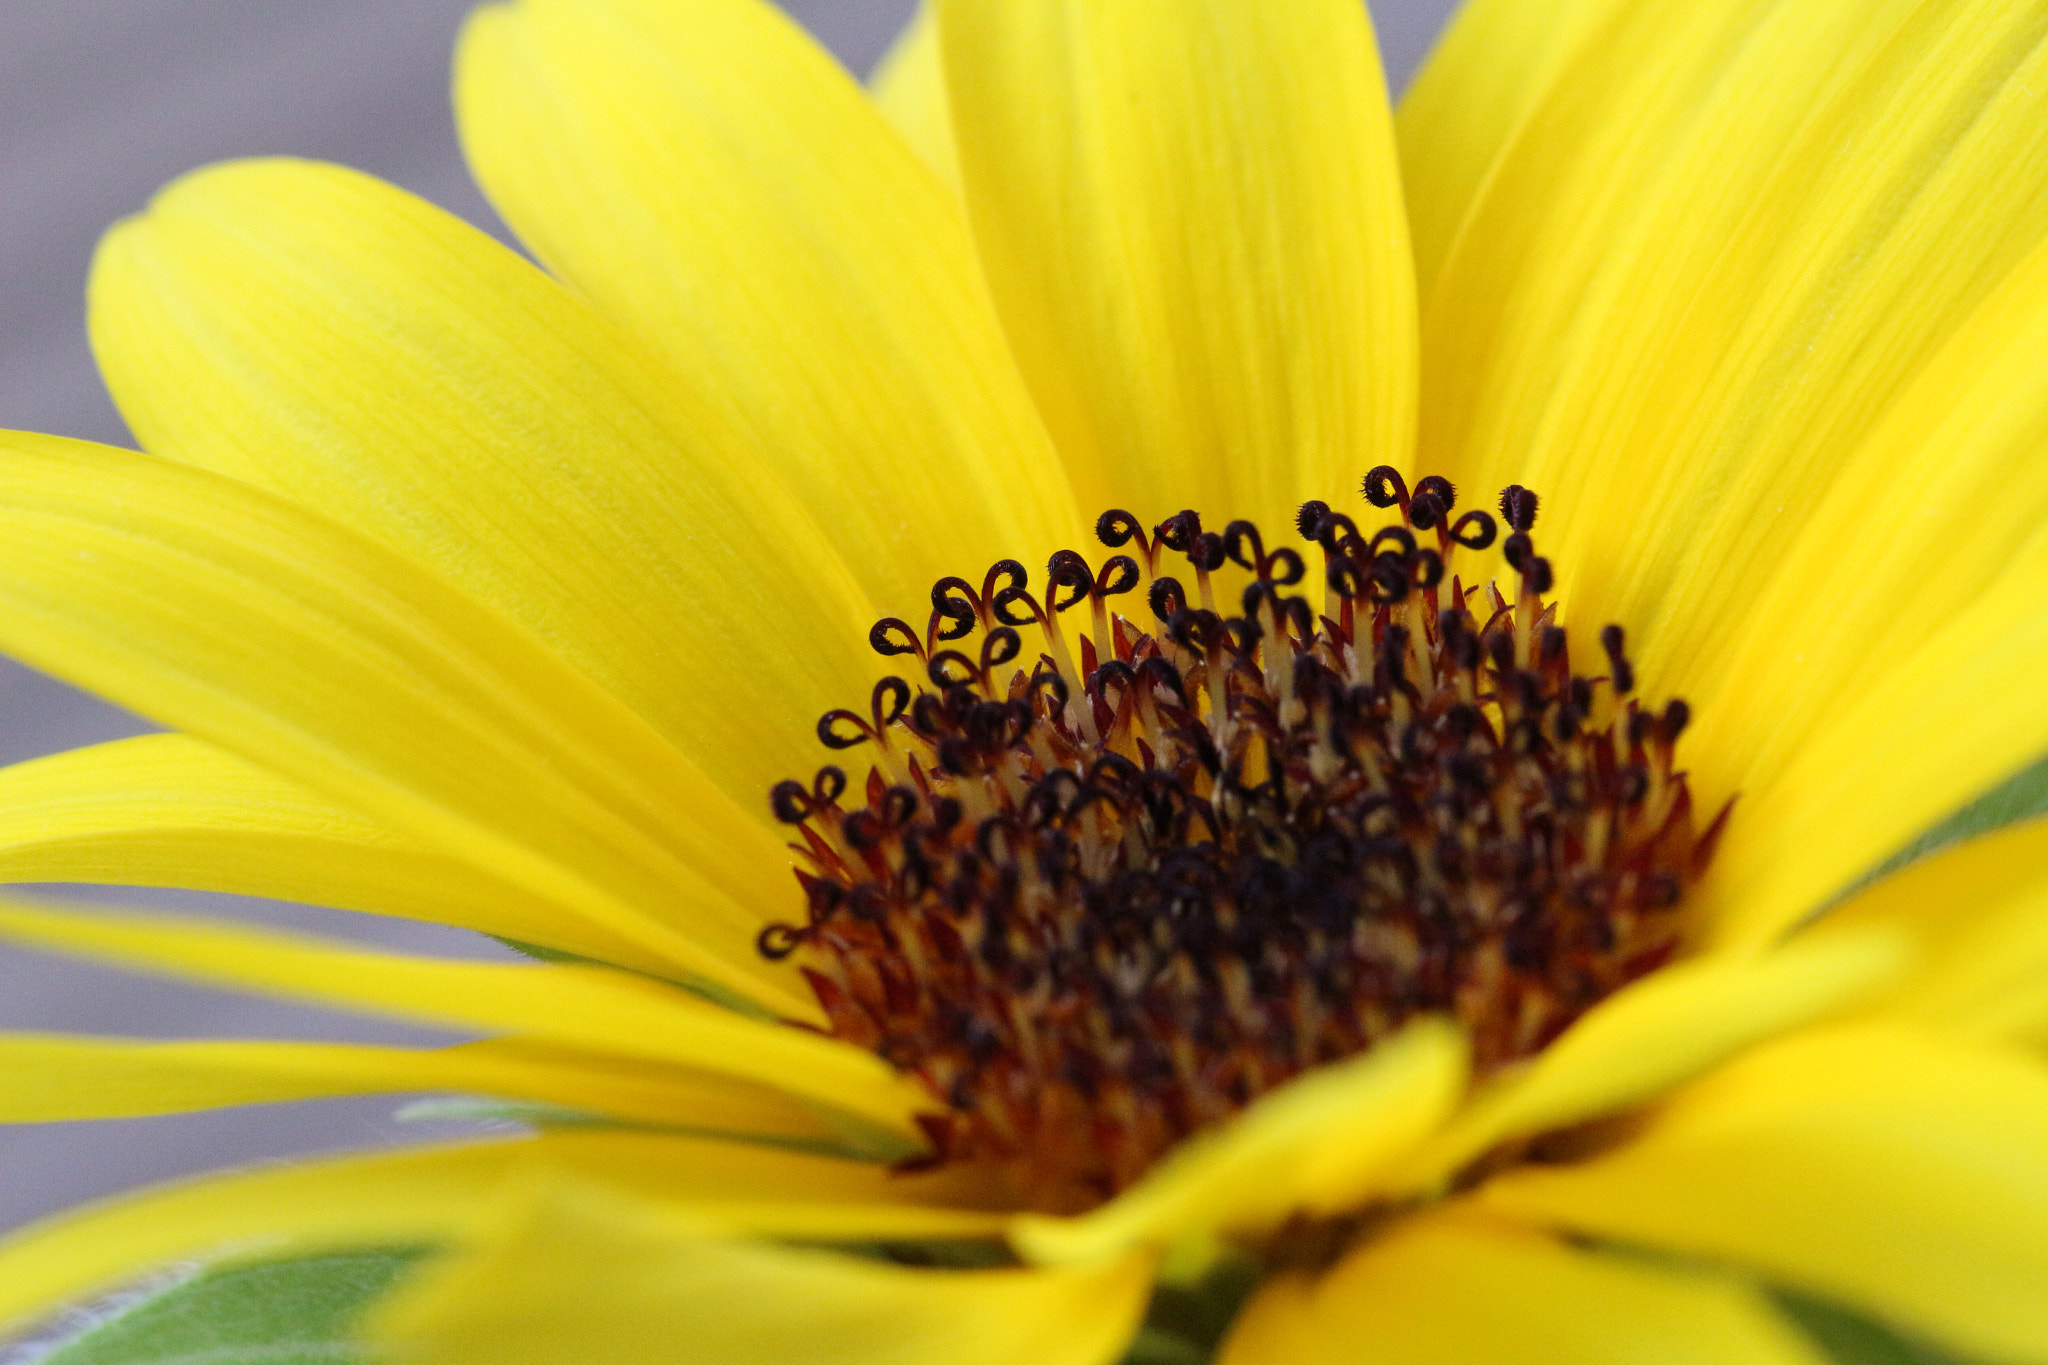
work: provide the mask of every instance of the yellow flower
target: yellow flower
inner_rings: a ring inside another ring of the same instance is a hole
[[[442,1050],[14,1036],[0,1039],[0,1120],[115,1116],[358,1092],[448,1090],[533,1106],[524,1137],[244,1172],[61,1218],[0,1247],[0,1322],[183,1258],[430,1243],[445,1250],[378,1313],[375,1329],[400,1352],[498,1365],[588,1359],[1113,1362],[1130,1348],[1231,1362],[1820,1359],[1783,1293],[1990,1360],[2048,1361],[2048,7],[2009,0],[1472,0],[1396,118],[1354,0],[942,0],[904,40],[871,101],[791,26],[755,0],[528,0],[479,12],[462,39],[456,108],[478,174],[551,277],[425,204],[326,166],[258,161],[197,172],[114,230],[91,288],[93,342],[112,391],[149,454],[6,436],[0,477],[0,645],[172,729],[0,772],[0,870],[11,880],[164,884],[258,894],[465,925],[560,959],[524,967],[420,960],[169,918],[8,902],[0,932],[19,943],[495,1035]],[[997,620],[1041,600],[1001,593],[990,563],[1087,545],[1096,513],[1133,585],[1224,551],[1275,586],[1242,598],[1253,629],[1198,617],[1252,575],[1202,571],[1112,617],[1115,563],[1054,562],[1046,599],[1088,603],[1007,666]],[[1085,900],[1121,869],[1203,849],[1202,820],[1249,849],[1216,920],[1175,920],[1183,901]],[[1081,990],[1048,985],[1067,958],[1015,959],[1005,875],[1091,934]],[[911,707],[866,641],[897,664],[961,634],[956,710]],[[857,724],[899,719],[854,757],[873,789],[828,778],[768,793]],[[1472,492],[1521,485],[1497,612]],[[982,940],[950,946],[905,930],[938,904],[937,847]],[[1140,1017],[1123,965],[1148,959],[1202,1007]],[[1302,814],[1412,779],[1315,850]],[[1183,507],[1266,528],[1198,542]],[[1362,891],[1335,931],[1314,918],[1333,884]]]

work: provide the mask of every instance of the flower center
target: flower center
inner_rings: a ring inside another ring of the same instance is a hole
[[[1042,599],[1017,561],[934,585],[926,631],[886,618],[870,634],[876,651],[920,666],[922,685],[884,676],[864,713],[832,711],[817,726],[828,748],[870,747],[872,769],[857,787],[838,766],[773,789],[775,815],[797,828],[804,922],[769,926],[759,944],[771,959],[797,954],[834,1031],[930,1086],[932,1160],[1000,1162],[1032,1205],[1057,1212],[1090,1207],[1127,1186],[1172,1145],[1307,1069],[1365,1050],[1420,1013],[1451,1013],[1466,1027],[1482,1074],[1534,1054],[1591,1005],[1666,961],[1679,945],[1681,891],[1702,870],[1726,811],[1700,831],[1673,751],[1689,710],[1639,706],[1619,626],[1601,631],[1599,669],[1575,674],[1567,634],[1546,599],[1554,575],[1531,541],[1538,498],[1517,485],[1500,496],[1512,593],[1464,582],[1456,561],[1492,547],[1499,527],[1485,510],[1457,515],[1451,483],[1427,477],[1412,492],[1385,466],[1365,477],[1366,501],[1401,518],[1369,533],[1319,501],[1302,507],[1297,528],[1321,552],[1322,612],[1298,591],[1310,573],[1303,556],[1239,520],[1217,535],[1186,510],[1147,531],[1126,511],[1105,512],[1096,533],[1114,553],[1097,568],[1071,549],[1053,555]]]

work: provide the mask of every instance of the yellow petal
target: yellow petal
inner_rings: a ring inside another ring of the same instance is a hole
[[[1142,1260],[1077,1269],[961,1271],[915,1269],[837,1254],[729,1240],[691,1218],[625,1202],[596,1187],[555,1180],[542,1185],[484,1250],[434,1269],[376,1313],[372,1329],[397,1359],[524,1365],[574,1358],[689,1361],[712,1365],[801,1361],[822,1365],[951,1365],[964,1359],[995,1365],[1107,1365],[1119,1355],[1143,1310],[1150,1277]]]
[[[1824,942],[1876,928],[1911,934],[1921,949],[1921,963],[1908,979],[1876,1002],[1880,1010],[1933,1026],[1988,1037],[2017,1037],[2048,1043],[2048,820],[2034,820],[1942,851],[1875,884],[1802,933],[1801,940]]]
[[[559,1184],[633,1211],[634,1218],[701,1237],[771,1238],[817,1243],[959,1240],[990,1242],[1000,1236],[1006,1214],[972,1206],[985,1194],[976,1181],[951,1172],[907,1177],[888,1165],[717,1137],[607,1129],[558,1128],[527,1150],[525,1186]]]
[[[987,1237],[997,1232],[994,1187],[982,1171],[958,1166],[912,1175],[889,1165],[714,1138],[626,1130],[553,1128],[531,1150],[533,1164],[627,1192],[646,1209],[658,1205],[695,1226],[715,1225],[735,1235],[766,1235],[818,1241],[898,1236]],[[903,1233],[910,1219],[926,1219],[926,1233]],[[859,1231],[849,1228],[855,1218],[868,1220]]]
[[[58,912],[15,901],[0,901],[0,938],[222,985],[463,1027],[503,1030],[620,1057],[657,1061],[771,1088],[913,1139],[917,1132],[909,1114],[929,1097],[869,1052],[807,1030],[749,1019],[668,986],[604,968],[536,964],[506,965],[411,958],[307,938],[175,917]]]
[[[912,19],[879,64],[870,80],[871,94],[883,116],[933,171],[958,193],[960,178],[957,146],[948,105],[933,0],[922,0]]]
[[[1371,1241],[1318,1280],[1290,1273],[1263,1287],[1247,1307],[1222,1348],[1218,1365],[1318,1365],[1369,1360],[1377,1365],[1671,1365],[1824,1365],[1825,1359],[1758,1291],[1724,1276],[1676,1270],[1637,1259],[1573,1248],[1544,1236],[1446,1214],[1410,1221]]]
[[[641,945],[609,933],[478,868],[438,855],[345,807],[199,739],[164,733],[116,741],[0,768],[0,881],[93,883],[177,887],[294,901],[451,924],[652,972],[673,967]]]
[[[2016,626],[2037,609],[2048,586],[2048,536],[2017,553],[2003,574],[1966,608],[1927,630],[1924,640],[1884,676],[1867,680],[1815,727],[1796,756],[1753,800],[1739,805],[1711,876],[1699,892],[1702,908],[1732,945],[1767,943],[1946,815],[2023,769],[2048,748],[2048,712],[2031,699],[2048,660],[2048,636]]]
[[[1250,516],[1277,537],[1304,498],[1337,496],[1374,463],[1405,463],[1412,439],[1415,337],[1413,278],[1389,117],[1371,26],[1356,0],[1300,0],[1286,5],[1158,0],[1109,5],[1084,0],[940,1],[939,31],[969,213],[1003,320],[1085,506],[1123,505],[1151,520],[1191,504],[1216,522]]]
[[[747,815],[765,819],[762,793],[806,757],[806,728],[873,671],[863,636],[875,613],[819,529],[781,486],[718,401],[676,383],[571,294],[483,233],[396,189],[340,167],[278,160],[221,165],[183,178],[107,236],[94,266],[89,311],[95,352],[121,410],[147,449],[280,492],[389,546],[529,629],[682,748]]]
[[[2035,634],[2016,627],[2048,588],[2048,559],[2040,529],[2048,510],[2048,393],[2038,381],[2039,357],[2048,347],[2048,244],[2014,269],[1890,403],[1826,492],[1801,513],[1801,528],[1768,579],[1748,586],[1745,601],[1702,628],[1732,644],[1675,658],[1699,720],[1687,743],[1744,795],[1718,855],[1714,894],[1729,908],[1728,934],[1751,942],[1768,937],[1911,841],[1918,833],[2048,750],[2048,718],[2029,702],[2044,652]]]
[[[1550,510],[1536,530],[1580,630],[1618,619],[1630,628],[1645,689],[1686,693],[1702,721],[1687,754],[1709,807],[1737,789],[1746,797],[1720,857],[1724,900],[1774,933],[1954,807],[2048,748],[2048,721],[2022,706],[1976,716],[2034,662],[1977,667],[1978,636],[1954,634],[1903,689],[1862,711],[1863,693],[1891,687],[1952,615],[2010,571],[2040,516],[2028,475],[1987,496],[1982,475],[2037,447],[2036,328],[2008,336],[1984,319],[2039,312],[2040,267],[2028,261],[2048,224],[2048,58],[2041,12],[1987,0],[1633,6],[1579,49],[1490,177],[1424,320],[1423,463],[1446,462],[1483,488],[1516,478],[1542,490]],[[1886,506],[1880,487],[1934,519],[1927,533],[1825,513],[1829,501]],[[1977,536],[1969,498],[2003,504],[1952,575],[1950,549]],[[1940,603],[1935,620],[1899,605],[1895,583]],[[1979,442],[1960,451],[1930,426]],[[1887,761],[1843,762],[1855,748]],[[1849,733],[1881,713],[1891,725]]]
[[[1438,273],[1491,170],[1578,47],[1619,9],[1620,0],[1552,0],[1539,6],[1523,0],[1471,0],[1460,8],[1402,97],[1396,111],[1396,131],[1420,297],[1425,309]]]
[[[1615,311],[1617,303],[1592,289],[1616,264],[1617,247],[1664,186],[1660,172],[1731,60],[1772,0],[1733,0],[1717,5],[1623,6],[1620,16],[1566,54],[1563,66],[1535,96],[1509,143],[1465,149],[1491,162],[1451,241],[1431,240],[1430,250],[1449,253],[1426,281],[1430,303],[1421,318],[1422,377],[1417,465],[1449,474],[1483,498],[1510,481],[1536,485],[1546,502],[1540,526],[1547,546],[1557,522],[1582,516],[1557,485],[1564,471],[1546,468],[1551,483],[1535,483],[1534,454],[1581,325],[1590,329],[1596,308]],[[1542,22],[1532,7],[1496,2],[1501,24]],[[1552,557],[1560,574],[1583,573],[1585,567]],[[1444,88],[1435,98],[1445,104],[1456,92]],[[1841,5],[1809,7],[1833,14]]]
[[[0,1245],[0,1331],[94,1291],[111,1288],[167,1263],[194,1258],[283,1256],[335,1247],[417,1244],[455,1240],[465,1236],[493,1190],[531,1142],[502,1140],[298,1163],[179,1184],[65,1213],[14,1233]]]
[[[1660,970],[1590,1009],[1524,1070],[1492,1085],[1404,1165],[1419,1187],[1441,1182],[1496,1144],[1620,1112],[1684,1083],[1746,1047],[1849,1007],[1901,975],[1909,959],[1907,936],[1893,928],[1873,926],[1814,942],[1799,941],[1766,955],[1724,954],[1696,959]]]
[[[1425,322],[1424,457],[1455,460],[1489,488],[1512,473],[1553,496],[1552,542],[1568,584],[1585,575],[1619,606],[1647,607],[1677,574],[1730,572],[1740,565],[1694,557],[1700,532],[1718,529],[1741,560],[1778,539],[1762,533],[1782,505],[1792,528],[1814,477],[2040,235],[2048,181],[2011,169],[2039,163],[2038,13],[1989,0],[1832,0],[1804,5],[1738,0],[1727,5],[1635,7],[1578,51],[1488,184]],[[1581,545],[1647,550],[1598,569],[1576,550]]]
[[[1448,1024],[1427,1020],[1358,1057],[1318,1069],[1268,1094],[1234,1119],[1185,1141],[1129,1191],[1091,1213],[1072,1218],[1020,1217],[1010,1239],[1031,1260],[1052,1264],[1095,1262],[1144,1246],[1177,1251],[1173,1273],[1199,1274],[1217,1233],[1267,1229],[1297,1212],[1336,1213],[1356,1206],[1387,1179],[1389,1167],[1441,1124],[1464,1090],[1467,1060],[1463,1038]]]
[[[614,1051],[564,1044],[530,1035],[492,1037],[461,1045],[460,1051],[518,1074],[527,1070],[547,1078],[564,1077],[561,1097],[538,1100],[544,1107],[527,1113],[512,1107],[507,1118],[547,1125],[551,1136],[590,1130],[606,1134],[656,1132],[666,1141],[689,1135],[719,1142],[758,1143],[840,1155],[853,1160],[895,1162],[917,1155],[924,1149],[897,1131],[813,1102],[775,1082],[763,1083],[676,1063],[623,1056]],[[458,1097],[451,1111],[468,1109]],[[580,1085],[584,1098],[568,1093]]]
[[[48,437],[4,435],[0,496],[0,645],[11,654],[273,769],[446,855],[510,881],[670,960],[680,971],[801,1018],[816,1011],[799,979],[763,963],[753,946],[761,897],[778,883],[788,862],[764,824],[738,814],[653,731],[523,633],[368,541],[241,483],[137,454]]]
[[[793,1101],[768,1091],[665,1069],[624,1067],[611,1058],[554,1059],[493,1042],[430,1050],[299,1042],[152,1042],[139,1040],[0,1034],[0,1123],[131,1117],[340,1095],[449,1091],[527,1101],[627,1121],[790,1142],[832,1143],[833,1130]]]
[[[335,1247],[417,1243],[460,1244],[492,1216],[499,1183],[515,1172],[521,1182],[552,1178],[601,1183],[668,1218],[730,1233],[816,1238],[985,1237],[994,1231],[994,1216],[972,1211],[981,1194],[970,1172],[902,1176],[887,1167],[710,1139],[628,1131],[562,1129],[529,1139],[486,1142],[314,1161],[169,1186],[52,1218],[0,1245],[0,1326],[173,1262],[194,1259],[261,1259]],[[503,1045],[486,1043],[455,1051],[500,1051]]]
[[[1622,1243],[1708,1256],[1852,1307],[1959,1350],[2001,1360],[2048,1361],[2048,1238],[2048,1072],[2035,1057],[1950,1042],[1900,1028],[1869,1026],[1819,1032],[1769,1045],[1682,1094],[1636,1139],[1583,1167],[1511,1173],[1487,1185],[1480,1198],[1490,1209]]]
[[[538,256],[667,364],[669,386],[707,403],[724,402],[751,439],[756,476],[773,472],[798,493],[875,603],[923,628],[932,582],[949,573],[975,576],[1008,555],[1038,562],[1079,535],[1075,504],[980,284],[960,204],[887,126],[859,87],[788,19],[762,0],[526,1],[480,10],[463,34],[455,96],[465,148],[486,193]],[[770,542],[755,576],[786,561]],[[874,669],[841,673],[849,687]]]

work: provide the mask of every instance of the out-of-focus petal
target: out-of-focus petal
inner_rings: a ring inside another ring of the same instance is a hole
[[[1968,1354],[1999,1360],[2048,1361],[2048,1238],[2048,1070],[2031,1054],[1967,1044],[1899,1027],[1871,1025],[1816,1032],[1770,1044],[1679,1095],[1637,1136],[1581,1167],[1518,1170],[1488,1183],[1478,1196],[1484,1208],[1629,1245],[1712,1258],[1851,1307]]]
[[[1143,1311],[1151,1275],[1143,1257],[1106,1265],[1049,1269],[951,1270],[909,1268],[839,1253],[732,1240],[688,1215],[619,1199],[600,1187],[553,1180],[541,1184],[475,1252],[434,1270],[376,1314],[376,1333],[399,1360],[541,1365],[569,1358],[688,1361],[705,1365],[955,1365],[964,1359],[996,1365],[1107,1365],[1121,1353]]]
[[[1258,1292],[1225,1342],[1218,1365],[1342,1365],[1363,1360],[1385,1365],[1678,1365],[1824,1365],[1825,1358],[1753,1288],[1733,1279],[1565,1245],[1547,1236],[1445,1214],[1414,1220],[1375,1239],[1319,1278],[1283,1274]]]
[[[1020,1217],[1011,1239],[1027,1257],[1049,1264],[1093,1263],[1143,1246],[1178,1252],[1187,1263],[1174,1269],[1198,1272],[1218,1233],[1267,1229],[1298,1212],[1334,1214],[1355,1206],[1387,1179],[1390,1167],[1442,1123],[1464,1091],[1467,1062],[1464,1040],[1452,1027],[1426,1020],[1358,1057],[1323,1067],[1265,1095],[1236,1118],[1187,1140],[1127,1192],[1091,1213],[1072,1218]]]

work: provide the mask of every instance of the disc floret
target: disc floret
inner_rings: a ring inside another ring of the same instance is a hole
[[[1699,830],[1674,748],[1690,713],[1678,700],[1655,712],[1639,704],[1620,626],[1601,631],[1601,672],[1577,674],[1533,534],[1539,500],[1517,485],[1500,496],[1509,589],[1464,581],[1463,561],[1493,547],[1501,526],[1434,476],[1414,488],[1385,466],[1365,477],[1366,502],[1399,517],[1369,532],[1320,501],[1303,505],[1296,523],[1323,580],[1311,603],[1309,558],[1239,520],[1214,533],[1190,510],[1152,526],[1114,509],[1095,528],[1110,553],[1098,567],[1071,549],[1051,557],[1042,598],[1017,560],[935,585],[924,631],[894,617],[876,624],[870,643],[922,677],[884,676],[864,712],[834,711],[819,722],[822,742],[873,756],[864,782],[835,766],[774,789],[774,813],[796,829],[804,918],[763,931],[763,953],[799,959],[836,1033],[874,1051],[930,1087],[933,1160],[988,1160],[1010,1168],[1023,1198],[1048,1211],[1086,1208],[1127,1186],[1170,1146],[1306,1069],[1364,1050],[1420,1013],[1450,1013],[1467,1028],[1482,1073],[1527,1059],[1594,1003],[1669,959],[1684,936],[1682,892],[1703,868],[1723,815]]]

